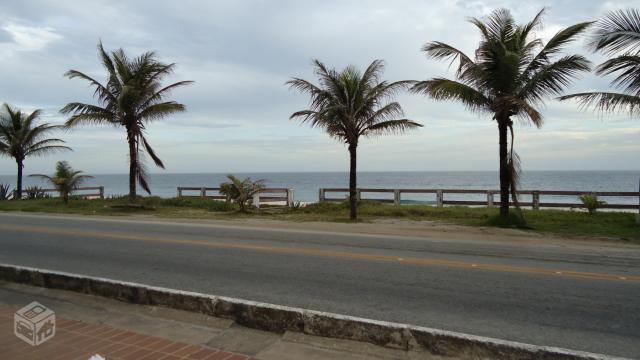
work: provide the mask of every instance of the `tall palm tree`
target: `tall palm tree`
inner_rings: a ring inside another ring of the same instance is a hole
[[[92,178],[92,176],[87,175],[83,175],[81,171],[73,169],[66,161],[59,161],[56,165],[55,175],[51,176],[40,174],[33,174],[28,176],[33,177],[39,177],[44,179],[50,183],[54,188],[58,190],[65,204],[68,203],[69,196],[73,191],[77,190],[86,179]]]
[[[636,9],[629,9],[610,12],[596,24],[590,44],[594,51],[615,56],[596,67],[596,74],[605,76],[617,73],[617,77],[612,81],[611,86],[623,92],[589,92],[573,94],[561,97],[561,100],[577,99],[582,107],[591,107],[601,111],[610,113],[619,111],[627,112],[632,116],[640,116],[640,11]]]
[[[129,151],[129,201],[134,202],[136,198],[136,180],[147,193],[151,193],[144,164],[144,153],[148,154],[158,167],[164,168],[164,164],[151,147],[145,136],[146,126],[151,122],[187,110],[183,104],[165,100],[170,91],[178,87],[192,83],[192,81],[182,81],[163,86],[161,80],[173,72],[176,65],[163,63],[157,60],[154,52],[148,52],[131,60],[122,49],[107,53],[99,42],[99,54],[107,74],[106,83],[102,84],[97,80],[77,70],[70,70],[64,75],[71,79],[78,78],[85,80],[95,89],[94,96],[98,101],[97,105],[74,102],[68,104],[60,110],[64,114],[72,114],[65,125],[70,127],[85,124],[102,124],[125,127]]]
[[[566,86],[582,72],[589,71],[589,61],[581,55],[562,55],[563,48],[578,37],[591,23],[585,22],[570,26],[558,32],[546,44],[533,33],[540,28],[544,9],[535,16],[532,21],[523,25],[516,24],[510,12],[499,8],[483,19],[473,18],[469,21],[480,31],[481,40],[473,58],[452,46],[441,42],[429,42],[422,48],[431,59],[458,61],[455,80],[440,77],[418,82],[413,86],[412,91],[425,94],[436,100],[451,100],[461,102],[470,110],[477,113],[490,115],[497,123],[499,135],[500,201],[500,215],[505,218],[509,212],[509,193],[517,205],[517,194],[516,190],[519,168],[519,158],[513,150],[514,133],[513,124],[514,119],[541,127],[544,119],[538,108],[547,97],[560,94]],[[511,136],[511,148],[507,148],[509,132]]]
[[[17,172],[16,199],[22,199],[22,183],[24,162],[27,157],[34,156],[42,156],[58,150],[71,150],[69,147],[62,145],[66,142],[57,138],[48,138],[50,133],[61,128],[61,126],[44,123],[37,126],[36,122],[41,114],[41,110],[36,110],[29,114],[25,113],[4,103],[2,115],[0,113],[0,155],[11,157],[16,161],[17,167]]]
[[[357,182],[356,178],[357,162],[357,147],[361,137],[373,136],[391,133],[400,133],[423,125],[404,118],[401,105],[393,100],[396,94],[411,83],[406,81],[388,82],[380,80],[384,66],[381,60],[374,60],[363,73],[354,66],[348,66],[340,72],[328,68],[318,60],[314,60],[315,73],[319,81],[319,86],[299,78],[294,78],[286,83],[291,88],[310,95],[310,109],[294,112],[289,119],[299,119],[304,123],[308,123],[313,127],[323,128],[330,136],[347,144],[350,156],[350,178],[349,183],[350,205],[350,219],[357,220]]]

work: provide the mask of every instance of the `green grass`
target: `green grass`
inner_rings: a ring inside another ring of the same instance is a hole
[[[635,213],[601,212],[591,215],[585,212],[556,210],[522,210],[524,219],[513,212],[509,219],[505,220],[498,217],[498,210],[494,208],[447,207],[439,208],[423,205],[407,205],[397,206],[368,201],[362,201],[359,207],[360,222],[367,222],[377,219],[392,218],[415,220],[429,220],[471,226],[488,226],[518,228],[539,232],[573,236],[596,237],[604,237],[629,240],[640,243],[640,226],[635,225]],[[164,199],[157,197],[146,197],[138,199],[138,204],[143,205],[142,209],[122,207],[128,203],[126,197],[97,200],[72,200],[66,205],[57,199],[46,199],[15,201],[0,201],[0,211],[50,212],[57,213],[96,215],[127,215],[136,214],[175,218],[220,219],[255,218],[295,221],[311,221],[348,222],[348,205],[344,203],[318,203],[295,209],[290,209],[279,207],[264,207],[260,212],[240,213],[236,206],[227,203],[196,198]]]

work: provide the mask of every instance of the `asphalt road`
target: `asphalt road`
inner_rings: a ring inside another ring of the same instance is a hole
[[[554,346],[640,359],[640,249],[520,245],[516,244],[401,237],[258,228],[221,225],[184,224],[154,221],[0,214],[0,262],[90,275],[344,314],[431,327],[540,345]]]

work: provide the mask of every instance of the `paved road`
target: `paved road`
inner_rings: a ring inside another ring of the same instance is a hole
[[[73,218],[0,214],[0,262],[78,273],[345,314],[369,318],[420,325],[541,345],[548,345],[640,359],[640,250],[611,248],[514,245],[483,242],[335,233],[278,229],[242,228],[237,226],[185,224],[117,219]]]

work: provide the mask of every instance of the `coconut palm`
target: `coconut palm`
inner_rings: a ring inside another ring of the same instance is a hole
[[[123,127],[126,131],[129,154],[129,201],[134,202],[136,198],[136,180],[147,193],[151,193],[144,163],[145,152],[159,168],[165,168],[163,163],[145,137],[146,128],[149,123],[186,110],[185,105],[172,101],[164,100],[170,91],[178,87],[193,83],[189,81],[182,81],[163,86],[161,80],[173,72],[176,65],[161,63],[152,51],[131,60],[122,49],[107,53],[100,42],[98,48],[102,63],[107,73],[107,81],[103,84],[78,70],[70,70],[65,75],[70,78],[79,78],[87,81],[95,89],[94,96],[98,101],[97,105],[75,102],[67,104],[60,112],[72,115],[65,124],[70,127],[85,124],[103,124]]]
[[[239,205],[241,212],[246,212],[246,207],[252,200],[254,195],[260,193],[265,187],[264,180],[260,180],[252,181],[251,178],[246,178],[242,180],[231,174],[226,177],[230,180],[220,184],[219,194],[226,195],[227,199],[233,201]]]
[[[546,44],[534,35],[535,30],[540,29],[544,9],[525,25],[516,24],[509,10],[499,9],[482,19],[473,18],[469,21],[480,31],[481,40],[473,58],[453,46],[440,42],[429,42],[422,48],[431,59],[458,61],[455,80],[440,77],[416,83],[411,91],[425,94],[436,100],[449,100],[461,102],[470,110],[477,113],[490,115],[497,123],[499,135],[500,203],[500,213],[503,218],[509,215],[509,193],[517,206],[517,185],[519,166],[519,158],[513,150],[514,131],[512,122],[516,119],[542,127],[543,117],[538,108],[547,97],[560,94],[567,85],[581,73],[589,70],[589,61],[581,55],[562,55],[563,48],[578,37],[591,23],[585,22],[570,26],[556,33]],[[508,146],[508,136],[510,132],[511,138],[510,150]]]
[[[33,174],[28,176],[33,177],[39,177],[49,182],[59,192],[65,204],[67,203],[70,195],[75,190],[77,190],[86,179],[92,178],[92,176],[87,175],[83,175],[81,171],[73,169],[66,161],[59,161],[56,165],[55,175],[51,176],[40,174]]]
[[[37,125],[37,120],[41,114],[41,110],[36,110],[27,114],[4,103],[2,115],[0,113],[0,155],[11,157],[16,161],[17,167],[17,182],[15,199],[22,199],[22,183],[24,162],[27,157],[34,156],[43,156],[55,151],[64,150],[72,150],[68,147],[61,144],[65,143],[62,139],[48,137],[50,133],[61,128],[61,126],[45,123]]]
[[[610,12],[596,24],[590,44],[593,50],[608,55],[616,55],[596,68],[596,74],[605,76],[617,73],[617,77],[612,81],[611,86],[623,92],[588,92],[569,95],[560,97],[561,100],[577,99],[582,107],[590,107],[605,112],[625,112],[634,117],[640,115],[640,11],[636,9],[630,9]]]
[[[392,100],[400,90],[406,89],[410,82],[400,81],[391,83],[380,80],[384,66],[381,60],[374,60],[363,73],[354,66],[348,66],[340,72],[328,68],[318,60],[314,60],[315,73],[319,81],[319,86],[299,78],[294,78],[286,83],[291,88],[310,95],[310,109],[294,112],[289,119],[299,119],[304,123],[308,123],[313,127],[321,127],[332,137],[347,144],[350,157],[350,177],[349,184],[350,206],[350,219],[357,219],[356,175],[357,165],[357,149],[361,137],[375,136],[390,133],[399,133],[422,125],[407,119],[402,119],[403,113],[401,105]]]

